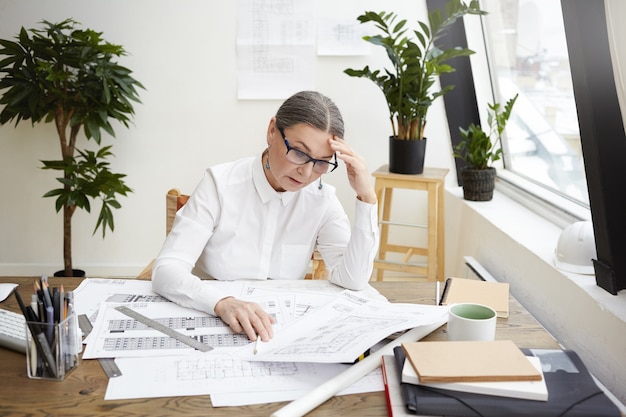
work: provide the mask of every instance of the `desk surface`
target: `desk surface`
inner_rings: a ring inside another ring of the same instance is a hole
[[[108,380],[97,360],[86,360],[62,382],[28,379],[26,374],[25,355],[0,348],[0,415],[52,415],[75,416],[97,415],[118,416],[176,415],[195,416],[268,416],[288,403],[277,403],[240,407],[212,408],[209,395],[197,396],[104,401],[104,397]],[[496,338],[513,340],[519,347],[540,348],[559,348],[558,344],[528,312],[515,300],[511,297],[510,316],[506,319],[498,318]],[[384,392],[377,392],[333,397],[306,416],[342,416],[381,417],[388,416]],[[435,282],[370,282],[377,289],[392,302],[408,302],[434,305]],[[22,298],[31,299],[33,277],[10,278],[4,276],[0,281],[18,283]],[[62,283],[66,290],[75,288],[81,281],[76,278],[52,278],[50,284],[56,286]],[[424,340],[446,340],[445,325],[430,335]],[[14,296],[0,303],[0,308],[19,311]]]

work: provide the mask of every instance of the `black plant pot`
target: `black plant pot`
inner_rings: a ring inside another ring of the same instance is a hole
[[[84,270],[78,269],[72,269],[72,273],[73,273],[72,277],[82,278],[86,276],[86,274]],[[53,275],[55,277],[65,277],[65,270],[58,270],[60,271],[56,271]]]
[[[389,139],[389,171],[393,173],[404,174],[420,174],[423,172],[426,147],[426,138],[419,140],[399,140],[392,136]]]
[[[492,167],[488,167],[487,169],[480,170],[476,169],[464,168],[461,172],[461,176],[463,187],[464,200],[475,201],[490,201],[493,197],[493,191],[495,187],[496,169]]]

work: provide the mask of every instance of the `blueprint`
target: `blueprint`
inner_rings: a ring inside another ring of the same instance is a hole
[[[116,310],[122,303],[138,313],[186,335],[197,339],[215,349],[230,349],[253,344],[248,339],[246,335],[234,333],[221,319],[203,312],[183,307],[160,298],[156,295],[137,286],[129,292],[129,287],[117,288],[113,282],[113,290],[101,291],[99,296],[106,301],[97,301],[98,311],[89,315],[96,318],[83,355],[84,359],[177,355],[192,352],[192,348],[156,330],[144,325]],[[295,319],[317,309],[335,298],[338,293],[333,287],[332,292],[316,291],[292,291],[262,289],[245,283],[240,283],[240,297],[257,303],[275,319],[275,330],[279,329]],[[233,283],[224,283],[230,287]]]
[[[193,348],[179,341],[143,324],[115,309],[120,303],[105,302],[101,303],[97,318],[83,354],[83,359],[134,357],[149,357],[177,355],[194,352]],[[182,307],[172,303],[160,303],[138,302],[139,303],[123,303],[136,312],[185,335],[195,338],[212,347],[240,347],[251,343],[244,334],[236,334],[219,318],[194,310]]]

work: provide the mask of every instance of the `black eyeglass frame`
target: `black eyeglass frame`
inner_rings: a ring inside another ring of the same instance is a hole
[[[337,153],[333,154],[334,162],[320,159],[313,158],[306,153],[296,148],[291,147],[284,133],[283,128],[278,128],[279,131],[287,149],[286,155],[288,155],[290,151],[292,151],[304,157],[309,158],[304,162],[300,163],[289,161],[290,162],[299,165],[305,165],[313,161],[313,169],[317,172],[323,174],[332,172],[339,166],[337,159],[336,154]],[[332,169],[321,172],[315,169],[316,164],[321,164],[321,166],[326,165],[330,168],[332,165]]]

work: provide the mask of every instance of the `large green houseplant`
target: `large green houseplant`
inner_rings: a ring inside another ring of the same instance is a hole
[[[64,268],[58,275],[73,276],[77,274],[72,265],[72,216],[78,207],[90,213],[92,200],[101,200],[101,207],[94,233],[101,227],[104,238],[107,229],[114,230],[113,209],[119,209],[118,195],[125,196],[131,191],[124,181],[125,174],[111,172],[107,158],[112,157],[111,146],[101,146],[101,129],[113,137],[114,132],[110,119],[128,126],[130,116],[134,114],[132,101],[139,102],[137,88],[144,87],[131,76],[131,71],[116,62],[116,58],[125,55],[124,47],[109,43],[102,38],[102,33],[79,28],[80,23],[68,18],[60,23],[41,22],[43,27],[27,30],[22,27],[16,41],[0,39],[0,97],[0,105],[5,105],[0,114],[0,125],[15,120],[16,125],[23,120],[30,120],[33,125],[42,121],[54,123],[61,151],[61,160],[43,160],[43,169],[61,171],[61,176],[57,179],[61,186],[46,193],[44,197],[56,197],[56,212],[63,211],[63,248]],[[82,129],[87,140],[92,139],[98,146],[97,150],[80,149],[76,146]]]
[[[460,126],[459,130],[462,139],[453,150],[454,157],[462,159],[467,165],[461,170],[461,176],[463,187],[464,199],[474,201],[488,201],[492,199],[495,185],[496,170],[491,164],[500,159],[502,154],[502,148],[499,144],[500,138],[509,119],[514,105],[518,96],[517,94],[507,101],[503,109],[499,103],[488,104],[488,116],[487,120],[488,130],[483,129],[479,124],[471,123],[466,130]]]
[[[409,31],[406,20],[397,21],[398,17],[394,12],[378,12],[368,11],[357,18],[363,25],[373,22],[381,34],[363,37],[367,42],[384,48],[391,63],[391,68],[371,70],[368,65],[360,70],[349,68],[344,71],[349,76],[367,78],[374,82],[383,93],[387,103],[392,129],[390,140],[390,154],[399,141],[400,154],[406,157],[406,148],[413,141],[424,141],[417,144],[422,150],[422,160],[415,163],[409,160],[406,164],[400,162],[395,169],[393,155],[390,155],[390,171],[411,174],[421,173],[423,168],[423,151],[426,143],[424,133],[427,120],[427,112],[434,101],[451,90],[454,86],[450,85],[436,90],[433,85],[440,74],[453,72],[454,68],[446,62],[453,58],[474,54],[469,48],[457,47],[440,48],[435,44],[458,19],[468,14],[481,15],[486,13],[479,9],[478,1],[472,0],[468,5],[460,0],[450,0],[445,6],[445,14],[440,10],[435,10],[429,13],[428,22],[418,21],[418,29]]]

